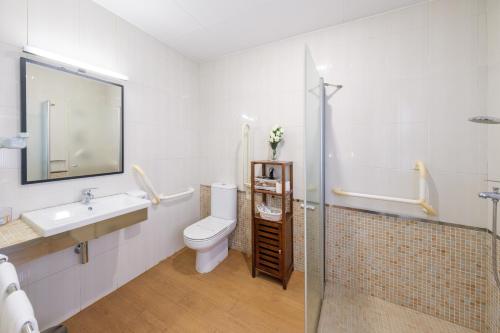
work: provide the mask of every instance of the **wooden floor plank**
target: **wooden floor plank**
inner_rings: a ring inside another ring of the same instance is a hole
[[[207,274],[200,274],[195,271],[195,252],[188,249],[184,249],[69,319],[65,323],[71,333],[104,333],[187,332],[302,332],[304,311],[304,274],[294,271],[286,292],[277,280],[261,275],[254,279],[251,275],[250,259],[242,253],[231,250],[227,259],[213,271]]]

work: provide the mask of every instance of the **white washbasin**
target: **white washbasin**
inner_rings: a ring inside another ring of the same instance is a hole
[[[21,215],[21,219],[29,225],[42,236],[46,237],[92,224],[111,218],[142,209],[150,206],[150,201],[125,194],[119,194],[110,196],[94,199],[87,205],[79,202],[37,210],[25,213]]]

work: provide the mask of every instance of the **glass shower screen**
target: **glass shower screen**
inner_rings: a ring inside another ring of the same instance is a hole
[[[304,204],[305,218],[306,286],[305,298],[306,316],[306,332],[316,332],[317,325],[319,320],[324,290],[324,168],[324,83],[317,71],[316,66],[307,47],[305,53],[305,157],[305,195]]]

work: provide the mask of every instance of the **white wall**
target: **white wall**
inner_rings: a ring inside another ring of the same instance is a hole
[[[488,50],[487,55],[488,75],[487,103],[486,108],[489,115],[500,118],[500,30],[500,2],[493,0],[487,0],[487,39]],[[488,126],[488,179],[498,181],[500,180],[500,125]],[[492,183],[491,186],[498,186]]]
[[[425,162],[431,175],[431,202],[439,212],[438,220],[475,226],[485,226],[486,203],[477,198],[477,192],[486,189],[487,156],[485,128],[468,122],[467,118],[484,111],[486,102],[485,36],[486,26],[485,0],[435,0],[311,33],[203,63],[200,69],[200,104],[205,125],[202,152],[205,168],[200,181],[207,184],[215,180],[236,181],[240,172],[238,166],[239,132],[242,113],[255,118],[253,159],[267,158],[266,135],[274,123],[283,124],[287,132],[281,158],[294,160],[296,167],[296,197],[302,198],[303,132],[303,63],[304,45],[308,44],[321,72],[327,82],[343,84],[344,88],[330,99],[327,124],[327,201],[335,204],[426,217],[417,207],[359,199],[336,197],[329,192],[335,186],[351,191],[412,198],[418,195],[417,175],[413,168],[417,158]]]
[[[86,187],[98,187],[97,196],[113,194],[137,188],[129,166],[135,163],[142,165],[159,190],[169,193],[184,190],[189,184],[198,189],[199,142],[198,87],[198,65],[173,51],[137,29],[88,0],[0,0],[0,136],[16,135],[20,127],[19,59],[21,48],[27,41],[32,45],[126,74],[131,78],[125,85],[125,174],[25,186],[20,186],[20,152],[0,150],[0,206],[13,207],[16,216],[25,211],[79,200],[81,190]],[[88,265],[78,264],[76,255],[69,249],[35,261],[19,268],[22,283],[32,300],[42,328],[59,322],[183,247],[182,229],[199,217],[199,195],[197,191],[194,196],[183,202],[150,209],[148,221],[90,242],[91,259]]]

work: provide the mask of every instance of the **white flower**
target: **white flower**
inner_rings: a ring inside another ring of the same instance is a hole
[[[273,144],[281,142],[282,139],[284,134],[284,130],[282,126],[276,125],[274,125],[269,135],[268,142],[272,144]]]

